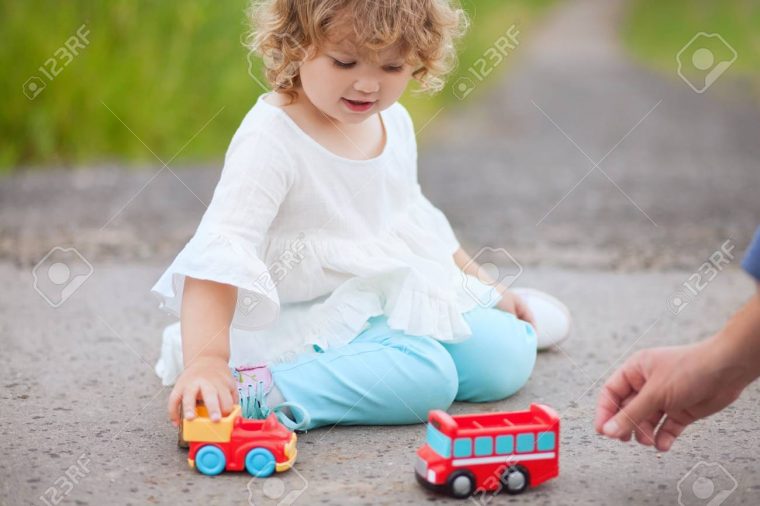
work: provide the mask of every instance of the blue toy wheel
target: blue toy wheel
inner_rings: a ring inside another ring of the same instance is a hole
[[[276,461],[274,455],[268,450],[264,448],[252,448],[247,454],[245,460],[245,468],[250,474],[256,477],[267,477],[274,473],[276,466]]]
[[[215,446],[211,445],[207,445],[199,449],[195,456],[195,467],[203,474],[211,476],[220,474],[225,469],[226,463],[226,459],[222,450]]]

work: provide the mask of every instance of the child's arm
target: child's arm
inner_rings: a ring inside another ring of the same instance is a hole
[[[654,445],[659,451],[667,451],[675,440],[688,425],[721,410],[732,403],[747,385],[760,376],[760,284],[758,291],[729,321],[723,329],[710,339],[690,345],[641,350],[629,358],[610,378],[604,386],[597,403],[595,429],[601,434],[625,441],[634,433],[638,442],[645,445]],[[663,414],[667,417],[655,434],[655,429]]]
[[[527,305],[521,298],[496,281],[490,278],[484,270],[480,269],[480,265],[469,256],[464,250],[460,248],[454,253],[454,260],[456,264],[462,271],[479,279],[484,283],[492,285],[502,296],[496,307],[513,314],[522,320],[526,321],[535,327],[534,317]]]
[[[228,365],[230,353],[229,336],[229,329],[236,305],[237,287],[212,281],[186,277],[183,294],[181,313],[181,324],[184,370],[177,381],[169,397],[168,404],[169,418],[176,427],[180,420],[179,409],[181,404],[185,419],[192,419],[195,415],[196,399],[202,399],[212,420],[217,420],[230,412],[237,401],[237,392]]]

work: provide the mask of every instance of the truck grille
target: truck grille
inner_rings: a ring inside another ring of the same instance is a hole
[[[297,437],[294,432],[289,442],[285,445],[284,451],[286,458],[289,458],[293,456],[295,452],[296,448],[296,443]]]
[[[419,475],[424,478],[426,478],[427,470],[427,464],[425,460],[420,457],[418,457],[416,462],[415,465],[415,472]]]

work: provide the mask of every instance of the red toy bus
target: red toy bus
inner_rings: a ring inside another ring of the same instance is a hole
[[[418,449],[415,473],[418,481],[429,489],[446,492],[457,498],[465,498],[474,494],[505,491],[510,494],[519,494],[529,487],[534,487],[559,475],[559,417],[553,409],[540,404],[531,404],[530,409],[526,411],[486,413],[453,416],[439,410],[429,412],[426,443]]]

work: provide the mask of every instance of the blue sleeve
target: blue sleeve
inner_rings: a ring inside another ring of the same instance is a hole
[[[753,240],[747,250],[742,263],[742,267],[752,276],[760,282],[760,227],[758,227]]]

